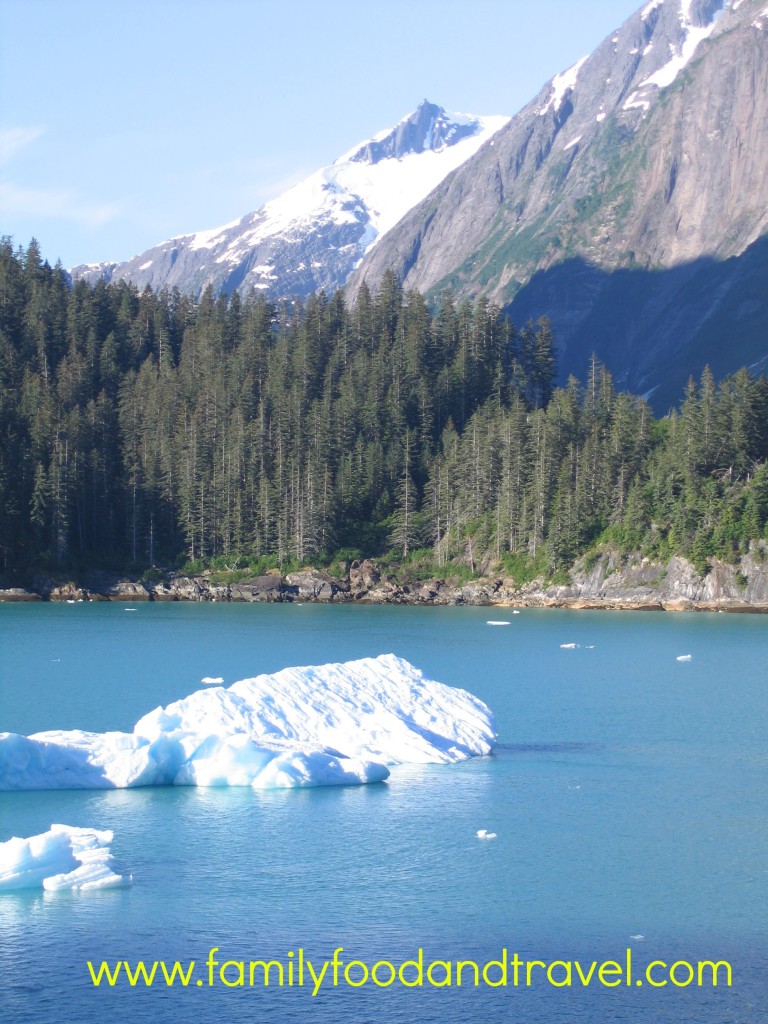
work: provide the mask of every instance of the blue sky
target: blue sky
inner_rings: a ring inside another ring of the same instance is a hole
[[[51,263],[59,257],[65,266],[109,259],[123,260],[173,235],[213,227],[241,216],[381,129],[394,124],[426,97],[450,110],[487,114],[514,114],[555,74],[590,52],[640,5],[636,0],[394,0],[368,4],[353,0],[0,0],[0,232],[24,247],[34,235]]]

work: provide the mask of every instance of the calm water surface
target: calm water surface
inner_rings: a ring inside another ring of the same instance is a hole
[[[0,899],[0,1020],[12,1022],[166,1021],[371,1022],[663,1022],[755,1024],[765,1019],[768,868],[766,775],[768,619],[757,616],[527,611],[513,617],[497,609],[421,609],[301,606],[66,605],[0,606],[0,729],[26,733],[47,728],[124,729],[149,709],[186,695],[206,676],[223,676],[226,682],[285,667],[394,652],[443,682],[467,688],[485,700],[496,714],[500,742],[494,756],[454,766],[395,769],[387,785],[295,791],[160,789],[102,792],[0,793],[0,839],[43,832],[54,822],[114,829],[116,866],[134,875],[131,889],[93,894],[6,893]],[[651,960],[730,959],[734,974],[732,988],[521,988],[327,989],[313,999],[306,988],[93,988],[86,960],[203,960],[218,945],[221,960],[282,959],[300,948],[319,961],[343,945],[346,958],[409,960],[421,946],[429,959],[497,959],[504,948],[530,959],[623,959],[629,945],[639,967]],[[481,826],[498,833],[493,843],[474,838]],[[504,628],[488,627],[487,618],[511,620]]]

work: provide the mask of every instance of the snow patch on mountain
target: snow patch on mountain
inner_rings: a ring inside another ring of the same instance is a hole
[[[642,10],[641,15],[641,20],[645,21],[654,10],[659,7],[663,5],[664,0],[651,0],[651,2]]]
[[[639,108],[647,111],[651,105],[647,92],[648,87],[654,86],[660,90],[670,86],[693,57],[700,43],[711,35],[725,6],[724,1],[708,23],[701,25],[695,23],[692,7],[693,0],[680,0],[679,18],[682,35],[681,41],[677,43],[669,42],[670,59],[663,65],[641,82],[636,90],[631,93],[623,105],[624,110]],[[662,5],[664,0],[658,0],[653,4],[649,4],[640,15],[644,20],[654,7]],[[652,43],[644,50],[644,55],[650,51]]]
[[[214,248],[218,242],[222,240],[228,231],[237,226],[241,221],[238,219],[216,228],[194,233],[190,235],[181,236],[181,238],[187,239],[191,239],[190,248],[193,250]],[[180,238],[168,240],[171,242],[180,240]]]
[[[674,81],[693,56],[699,44],[711,34],[721,11],[719,11],[708,25],[699,26],[694,24],[691,15],[691,6],[692,0],[682,0],[680,17],[681,25],[685,34],[682,44],[678,47],[670,44],[671,59],[668,63],[646,79],[642,85],[656,84],[660,88],[666,88]]]
[[[546,104],[538,113],[542,116],[552,109],[557,113],[567,93],[575,87],[579,72],[584,63],[589,59],[587,55],[578,61],[570,68],[554,77],[550,83],[553,91]]]

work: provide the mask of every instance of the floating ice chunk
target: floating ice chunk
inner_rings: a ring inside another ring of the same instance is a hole
[[[0,891],[41,887],[47,890],[88,890],[129,885],[132,877],[118,875],[109,866],[111,856],[109,845],[114,837],[111,831],[52,824],[49,831],[26,839],[15,837],[0,844]]]
[[[485,829],[481,829],[476,832],[477,838],[487,840],[492,840],[497,838],[497,834],[489,831]]]
[[[387,778],[390,763],[448,763],[490,753],[496,738],[492,714],[484,703],[467,692],[425,678],[419,669],[391,654],[344,663],[290,669],[241,681],[228,688],[213,686],[143,716],[130,733],[111,732],[49,731],[27,737],[0,732],[0,790],[127,787],[159,785],[286,787],[377,782]]]
[[[634,934],[629,936],[631,940],[640,941],[644,940],[645,936],[642,934]]]
[[[685,654],[676,657],[677,662],[688,662],[692,660],[692,654]]]
[[[487,620],[487,625],[492,626],[505,626],[512,624],[507,620]]]
[[[564,643],[559,645],[561,649],[577,649],[580,645],[576,643]]]

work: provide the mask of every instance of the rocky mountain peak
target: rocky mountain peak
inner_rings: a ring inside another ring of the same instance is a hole
[[[375,164],[385,159],[400,159],[408,154],[440,150],[444,147],[451,146],[481,130],[480,120],[471,116],[450,114],[442,107],[424,99],[414,111],[393,128],[380,133],[362,146],[348,158],[355,162]]]

